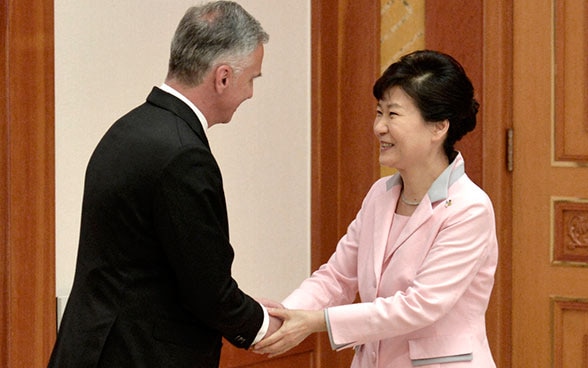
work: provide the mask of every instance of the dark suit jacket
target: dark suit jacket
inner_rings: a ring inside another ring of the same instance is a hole
[[[201,125],[193,111],[179,99],[154,87],[146,102],[123,117],[110,128],[96,148],[87,167],[83,202],[80,239],[74,283],[49,365],[56,368],[123,367],[218,367],[222,336],[238,347],[248,348],[262,325],[263,313],[259,304],[241,291],[231,275],[231,266],[234,254],[229,239],[227,215],[221,175]]]

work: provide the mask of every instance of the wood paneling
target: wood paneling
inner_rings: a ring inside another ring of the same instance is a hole
[[[379,75],[379,5],[372,1],[346,1],[318,0],[312,2],[312,155],[312,270],[316,269],[330,257],[336,244],[359,209],[362,199],[378,176],[379,167],[376,141],[373,134],[372,125],[376,103],[371,93],[373,84]]]
[[[588,266],[588,199],[552,199],[552,225],[553,243],[551,247],[553,252],[552,261],[555,264],[568,265],[577,265]]]
[[[582,299],[572,299],[555,297],[551,299],[553,340],[552,358],[553,368],[579,367],[585,368],[588,367],[588,361],[585,359],[588,355],[588,300]]]
[[[513,86],[512,90],[513,128],[515,132],[512,213],[513,243],[512,262],[513,290],[511,303],[512,307],[512,366],[547,367],[582,367],[579,350],[584,338],[572,330],[586,324],[586,311],[580,319],[580,312],[569,309],[562,310],[563,335],[554,337],[553,313],[550,301],[554,296],[571,300],[588,300],[588,274],[585,267],[569,267],[564,263],[552,262],[553,214],[553,200],[559,198],[588,199],[588,170],[578,165],[563,165],[553,161],[553,142],[554,113],[557,109],[557,102],[554,98],[554,86],[562,76],[558,74],[555,55],[558,48],[556,30],[559,24],[556,20],[558,0],[538,2],[533,0],[513,1],[513,42],[516,46],[513,50]],[[560,218],[570,220],[586,211],[585,206],[573,206],[569,204],[561,207]],[[586,89],[585,80],[578,87],[566,77],[564,96],[581,95]],[[553,345],[560,337],[563,360],[561,365],[553,360]],[[586,4],[586,0],[565,0],[565,6],[580,11]],[[586,39],[584,34],[566,33],[565,44],[572,45],[579,39]],[[585,229],[572,229],[567,225],[563,225],[564,233],[571,230],[574,236],[584,237]],[[577,59],[573,62],[586,66],[585,60]],[[575,225],[585,227],[582,223],[574,221]],[[575,357],[573,361],[567,360],[567,356]],[[585,258],[580,252],[573,255]]]
[[[462,64],[474,86],[476,98],[484,109],[483,92],[484,85],[483,76],[483,56],[482,52],[483,18],[483,5],[482,1],[456,0],[434,1],[428,0],[426,4],[425,13],[425,44],[427,48],[437,50],[451,55]],[[466,162],[466,171],[472,180],[481,186],[483,180],[483,157],[482,153],[483,149],[482,133],[483,129],[483,116],[481,112],[478,116],[477,126],[475,130],[465,136],[455,147],[462,153]]]
[[[311,219],[312,267],[313,271],[326,262],[333,252],[339,239],[355,216],[367,191],[379,175],[378,153],[372,127],[376,102],[372,95],[372,87],[380,72],[379,48],[380,42],[380,11],[379,2],[366,0],[312,0],[312,172]],[[354,352],[350,349],[339,352],[332,351],[326,332],[316,336],[318,367],[348,367]]]
[[[1,28],[2,70],[0,77],[2,85],[0,115],[2,120],[0,165],[0,214],[2,242],[0,261],[1,289],[0,366],[15,368],[45,367],[55,336],[54,221],[54,119],[53,48],[53,2],[44,0],[20,0],[2,2]]]
[[[499,261],[495,277],[495,284],[487,315],[488,336],[493,355],[498,367],[512,367],[512,361],[512,275],[512,255],[513,251],[512,238],[512,213],[513,183],[512,173],[507,170],[506,158],[508,149],[506,135],[507,130],[513,127],[512,108],[512,58],[513,52],[512,1],[484,1],[483,22],[483,80],[488,82],[483,84],[482,98],[484,105],[481,109],[483,125],[482,130],[483,150],[482,175],[483,179],[482,186],[492,200],[495,212],[499,250]]]
[[[510,313],[512,293],[511,257],[512,253],[512,208],[512,178],[506,169],[506,130],[512,126],[512,47],[512,4],[508,1],[483,1],[451,0],[443,1],[427,0],[425,11],[425,47],[445,52],[455,57],[464,66],[476,90],[475,95],[481,105],[476,129],[464,137],[456,146],[463,154],[466,161],[466,171],[471,178],[486,191],[492,200],[496,215],[497,233],[500,253],[494,289],[487,314],[488,337],[495,361],[499,367],[511,367],[511,333],[510,326],[512,318]]]
[[[555,66],[556,70],[555,79],[555,94],[554,147],[555,161],[566,161],[584,165],[588,165],[588,121],[586,117],[588,113],[588,95],[578,91],[585,91],[588,80],[588,7],[587,1],[573,1],[555,0]]]
[[[8,123],[4,123],[8,121],[8,97],[7,93],[8,79],[7,68],[1,67],[0,72],[0,179],[0,272],[0,367],[7,367],[8,359],[8,330],[7,326],[8,318],[8,292],[7,294],[9,279],[8,264],[7,260],[8,250],[8,207],[9,201],[7,168],[8,168]],[[8,17],[7,4],[4,0],[1,4],[0,15],[0,57],[3,62],[2,65],[8,60],[8,51],[7,47],[8,33]]]

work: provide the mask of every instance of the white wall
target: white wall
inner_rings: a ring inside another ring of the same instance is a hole
[[[266,46],[261,78],[256,81],[253,99],[243,103],[229,125],[216,125],[208,131],[210,143],[223,173],[228,206],[232,242],[236,252],[234,276],[244,290],[253,296],[262,296],[281,300],[309,274],[310,268],[310,0],[238,0],[263,26],[270,35],[270,41]],[[177,23],[187,8],[198,3],[194,1],[136,0],[55,0],[56,187],[56,286],[58,296],[68,294],[73,280],[79,232],[81,202],[85,167],[95,146],[108,127],[120,116],[144,101],[151,88],[162,83],[166,74],[169,44]]]

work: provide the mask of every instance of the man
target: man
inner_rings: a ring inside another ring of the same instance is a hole
[[[247,348],[275,330],[281,322],[268,316],[264,307],[240,290],[231,275],[231,266],[234,254],[229,239],[227,216],[221,173],[208,145],[205,129],[215,124],[229,122],[238,106],[253,95],[253,80],[260,76],[264,45],[269,38],[258,22],[239,5],[228,1],[218,1],[189,9],[179,24],[172,42],[168,74],[164,85],[153,89],[146,102],[117,121],[103,137],[91,157],[86,173],[79,248],[74,283],[49,365],[56,368],[77,367],[218,367],[222,336],[237,347]]]

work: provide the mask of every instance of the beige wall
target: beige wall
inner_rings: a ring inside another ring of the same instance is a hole
[[[310,273],[310,0],[238,0],[242,5],[259,20],[270,35],[270,41],[266,48],[262,78],[256,81],[254,98],[244,103],[229,125],[211,127],[208,133],[213,151],[223,172],[228,206],[232,242],[236,251],[234,275],[242,288],[252,295],[281,299]],[[103,133],[118,117],[144,101],[152,86],[161,84],[165,76],[170,39],[177,23],[188,6],[194,5],[196,1],[130,0],[123,1],[55,0],[56,175],[56,287],[58,296],[67,295],[72,283],[77,249],[84,170],[91,153]]]

